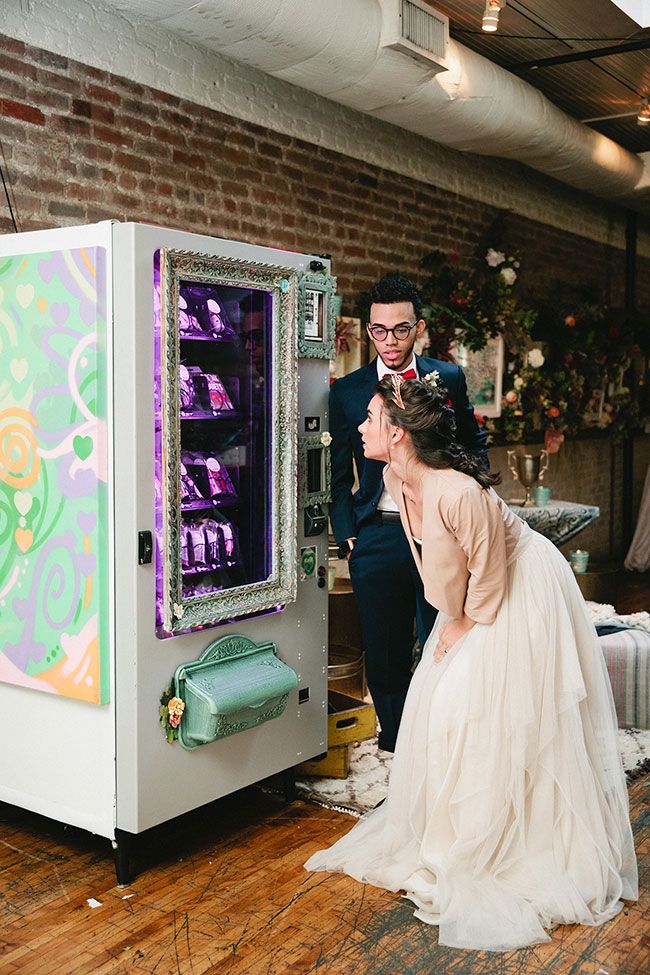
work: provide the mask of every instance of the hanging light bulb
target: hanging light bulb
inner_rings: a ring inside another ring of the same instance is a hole
[[[650,99],[648,95],[642,97],[641,104],[637,116],[637,124],[644,125],[650,124]]]
[[[500,11],[505,4],[505,0],[486,0],[484,13],[482,19],[482,30],[488,32],[495,32],[498,27]]]

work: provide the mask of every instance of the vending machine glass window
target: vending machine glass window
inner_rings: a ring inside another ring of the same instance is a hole
[[[287,335],[287,304],[284,299],[290,283],[286,276],[264,281],[264,275],[231,274],[218,260],[162,251],[156,254],[154,273],[155,298],[157,427],[156,433],[157,515],[157,634],[162,637],[267,609],[290,597],[281,571],[282,551],[278,543],[282,498],[277,491],[277,475],[287,459],[286,444],[282,450],[277,425],[292,400],[295,377],[282,376],[293,337]]]

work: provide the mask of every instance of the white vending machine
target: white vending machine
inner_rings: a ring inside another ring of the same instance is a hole
[[[137,224],[110,222],[0,237],[0,706],[7,729],[0,759],[0,799],[112,839],[120,883],[128,880],[128,840],[146,829],[307,760],[327,750],[327,503],[329,495],[327,400],[334,325],[329,259]]]

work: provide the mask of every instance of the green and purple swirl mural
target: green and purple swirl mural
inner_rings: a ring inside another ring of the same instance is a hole
[[[103,247],[90,247],[0,258],[0,677],[1,681],[98,704],[109,701],[108,622],[106,368],[106,253]]]

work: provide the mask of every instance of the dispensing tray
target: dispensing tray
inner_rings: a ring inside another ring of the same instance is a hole
[[[243,635],[231,635],[222,638],[209,645],[198,660],[177,667],[174,679],[176,695],[185,702],[185,709],[179,728],[179,742],[185,749],[191,749],[254,727],[280,716],[286,708],[289,695],[298,685],[297,674],[278,658],[276,645],[272,642],[258,644]]]

